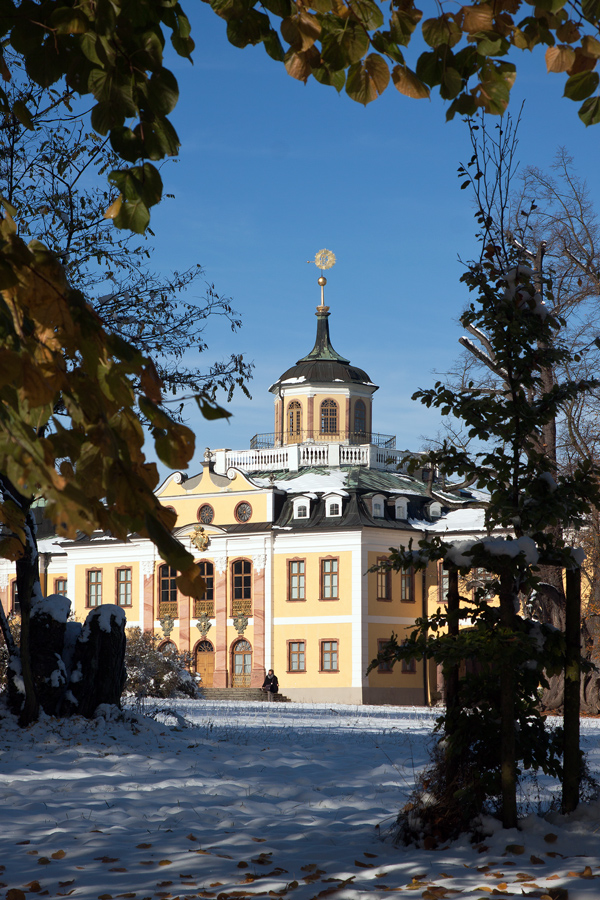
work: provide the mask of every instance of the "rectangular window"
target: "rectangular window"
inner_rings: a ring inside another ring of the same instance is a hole
[[[54,582],[54,593],[59,595],[66,596],[67,594],[67,579],[61,578],[57,578]]]
[[[381,569],[377,571],[377,599],[380,600],[389,601],[392,599],[391,594],[391,571],[388,569]],[[379,558],[376,563],[380,565],[386,562],[386,558]]]
[[[391,662],[387,661],[381,661],[378,666],[377,671],[381,673],[388,673],[394,671]],[[377,644],[378,653],[382,651],[385,648],[389,641],[389,639],[378,639]]]
[[[402,660],[401,667],[401,672],[404,674],[416,674],[416,659],[411,659],[409,660]]]
[[[306,599],[305,590],[305,560],[288,560],[288,601],[303,601]]]
[[[321,559],[321,600],[336,600],[339,598],[338,589],[338,558]]]
[[[117,569],[117,605],[124,607],[130,607],[132,604],[132,572],[130,568]]]
[[[321,671],[339,671],[338,662],[338,641],[320,641],[320,667]]]
[[[240,616],[252,617],[252,565],[250,561],[246,560],[235,560],[232,565],[232,609],[231,614],[233,617]]]
[[[17,583],[16,579],[11,582],[11,606],[12,612],[19,615],[21,611],[20,604],[18,597]]]
[[[288,641],[288,672],[306,672],[305,659],[305,641]]]
[[[102,570],[90,570],[87,574],[87,607],[96,607],[102,605]]]
[[[415,598],[414,593],[414,571],[412,568],[409,570],[401,572],[401,600],[404,602],[414,602]]]
[[[440,592],[439,603],[448,603],[449,579],[449,574],[448,570],[443,568],[442,564],[440,564],[439,571],[439,586]]]
[[[177,587],[176,582],[177,573],[175,569],[164,564],[159,567],[158,588],[158,598],[159,600],[158,619],[168,616],[174,619],[178,617]]]

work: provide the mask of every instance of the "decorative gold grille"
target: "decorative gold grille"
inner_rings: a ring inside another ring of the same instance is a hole
[[[159,602],[159,619],[167,616],[171,616],[173,618],[178,618],[178,603],[174,601]]]
[[[243,616],[252,617],[252,599],[232,599],[232,617]]]
[[[251,674],[235,674],[235,672],[232,676],[232,687],[250,687],[251,683]]]
[[[214,601],[210,600],[195,600],[194,605],[194,616],[197,618],[204,614],[210,617],[214,617]]]

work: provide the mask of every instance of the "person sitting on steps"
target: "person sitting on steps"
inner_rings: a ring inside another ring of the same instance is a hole
[[[274,673],[273,669],[269,669],[262,686],[262,690],[267,693],[267,699],[270,701],[274,700],[274,696],[279,690],[278,680]]]

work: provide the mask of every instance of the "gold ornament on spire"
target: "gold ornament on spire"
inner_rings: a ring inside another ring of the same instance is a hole
[[[316,266],[321,269],[321,272],[332,267],[336,262],[336,256],[332,251],[325,249],[321,249],[315,256],[314,262]],[[318,283],[321,288],[321,303],[317,310],[324,311],[328,310],[328,307],[325,307],[324,298],[324,287],[327,283],[327,280],[322,273],[318,280]]]
[[[331,268],[336,263],[336,255],[331,251],[326,249],[322,249],[315,255],[315,265],[322,270]]]

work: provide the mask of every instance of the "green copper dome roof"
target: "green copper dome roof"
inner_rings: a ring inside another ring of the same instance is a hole
[[[328,383],[337,382],[368,385],[375,388],[366,372],[360,368],[350,365],[350,361],[335,351],[331,344],[328,321],[329,315],[329,306],[319,306],[316,313],[317,319],[317,332],[314,347],[306,356],[298,360],[296,364],[289,369],[271,386],[270,391],[288,382]]]

